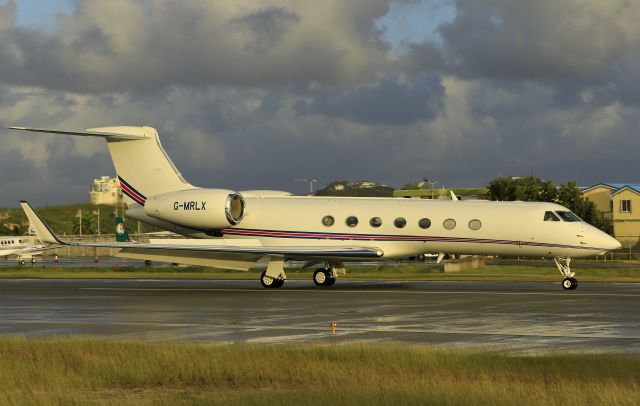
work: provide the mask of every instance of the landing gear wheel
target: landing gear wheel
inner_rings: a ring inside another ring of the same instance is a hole
[[[284,279],[275,279],[270,277],[266,275],[266,271],[263,271],[263,272],[260,279],[261,283],[264,288],[278,288],[282,287],[284,283]]]
[[[36,263],[36,258],[31,258],[31,263],[34,264]]]
[[[19,263],[19,265],[25,265],[25,261],[24,260],[20,260]]]
[[[263,271],[261,275],[260,281],[263,287],[266,288],[272,288],[275,283],[276,285],[276,280],[268,276],[266,276],[266,271]]]
[[[326,286],[327,280],[329,279],[330,275],[329,271],[323,268],[319,268],[314,272],[313,276],[313,280],[317,287],[318,286]]]
[[[325,286],[331,286],[335,284],[336,280],[336,278],[332,276],[328,278],[325,284]]]
[[[571,257],[555,257],[554,261],[557,267],[560,272],[564,277],[562,281],[562,285],[565,290],[573,290],[577,288],[577,281],[574,277],[576,272],[571,271],[570,265],[571,261]]]
[[[577,280],[574,278],[566,278],[562,280],[562,285],[565,290],[573,290],[577,288]]]

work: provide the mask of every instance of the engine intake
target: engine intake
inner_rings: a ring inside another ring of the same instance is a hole
[[[237,193],[230,193],[227,197],[225,208],[225,214],[230,224],[233,225],[240,223],[244,216],[245,207],[245,203],[243,198],[241,194]]]
[[[241,194],[230,190],[218,189],[189,189],[152,196],[147,199],[144,206],[144,211],[146,215],[182,226],[204,230],[218,229],[239,224],[245,215],[245,201]]]

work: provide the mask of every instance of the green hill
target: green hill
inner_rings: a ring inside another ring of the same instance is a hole
[[[95,209],[100,211],[100,234],[115,234],[115,207],[106,205],[95,206],[87,203],[65,205],[47,206],[36,209],[54,231],[61,235],[77,235],[79,231],[79,221],[77,216],[78,210],[82,211],[82,234],[96,234],[98,230],[98,216],[93,214]],[[0,208],[0,235],[24,235],[28,233],[29,224],[25,214],[19,207],[10,209]],[[128,221],[125,217],[125,222],[130,232],[137,233],[137,221],[132,219]],[[140,222],[140,232],[147,232],[160,231],[156,228]],[[122,213],[122,209],[119,209],[118,213]]]
[[[336,181],[328,184],[325,188],[319,190],[314,194],[317,196],[333,196],[356,197],[393,197],[394,188],[387,186],[365,181],[352,183],[345,181]]]

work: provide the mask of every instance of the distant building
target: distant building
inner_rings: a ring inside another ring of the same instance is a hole
[[[112,178],[108,176],[103,176],[98,179],[94,179],[93,184],[90,189],[89,195],[91,204],[96,205],[115,205],[122,202],[122,190],[116,178]]]
[[[640,184],[599,183],[583,190],[583,196],[594,203],[596,207],[603,215],[607,219],[612,220],[614,237],[620,241],[624,247],[634,246],[639,243],[640,233]]]
[[[353,183],[354,188],[355,187],[364,188],[372,188],[378,186],[378,184],[373,182],[365,181],[364,181],[357,183]]]
[[[447,189],[443,188],[437,189],[399,189],[394,191],[393,196],[403,198],[437,199],[442,200],[451,200],[451,191],[461,200],[486,199],[489,192],[489,190],[485,188],[459,188]]]
[[[380,186],[384,186],[386,185],[381,185],[374,182],[366,181],[362,181],[358,182],[336,182],[328,188],[338,191],[343,191],[347,187],[351,188],[360,189],[369,189]]]

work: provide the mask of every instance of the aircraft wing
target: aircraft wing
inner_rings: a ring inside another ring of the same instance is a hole
[[[382,257],[383,251],[377,247],[359,246],[262,246],[259,240],[240,240],[223,239],[201,240],[186,239],[172,240],[153,240],[149,243],[80,242],[64,242],[56,235],[26,201],[21,201],[21,205],[41,241],[45,243],[73,246],[98,247],[120,249],[124,252],[133,251],[140,253],[147,252],[151,254],[155,252],[178,252],[181,256],[217,253],[224,254],[245,254],[252,257],[268,255],[282,256],[288,258],[302,258],[333,257],[358,259]]]
[[[296,246],[282,246],[272,247],[259,245],[257,240],[250,240],[257,243],[253,245],[235,245],[233,240],[212,240],[212,244],[196,244],[186,238],[177,240],[166,240],[168,243],[117,243],[69,242],[64,245],[91,247],[143,250],[147,251],[162,250],[198,252],[215,252],[231,254],[247,254],[278,255],[303,258],[312,257],[337,257],[360,258],[377,258],[382,256],[382,252],[379,248],[352,246],[308,246],[304,247]],[[224,242],[218,244],[214,242]]]
[[[45,246],[43,245],[34,245],[32,246],[26,247],[19,250],[19,254],[24,254],[39,255],[43,253],[44,251],[55,248],[57,247],[54,245]]]

